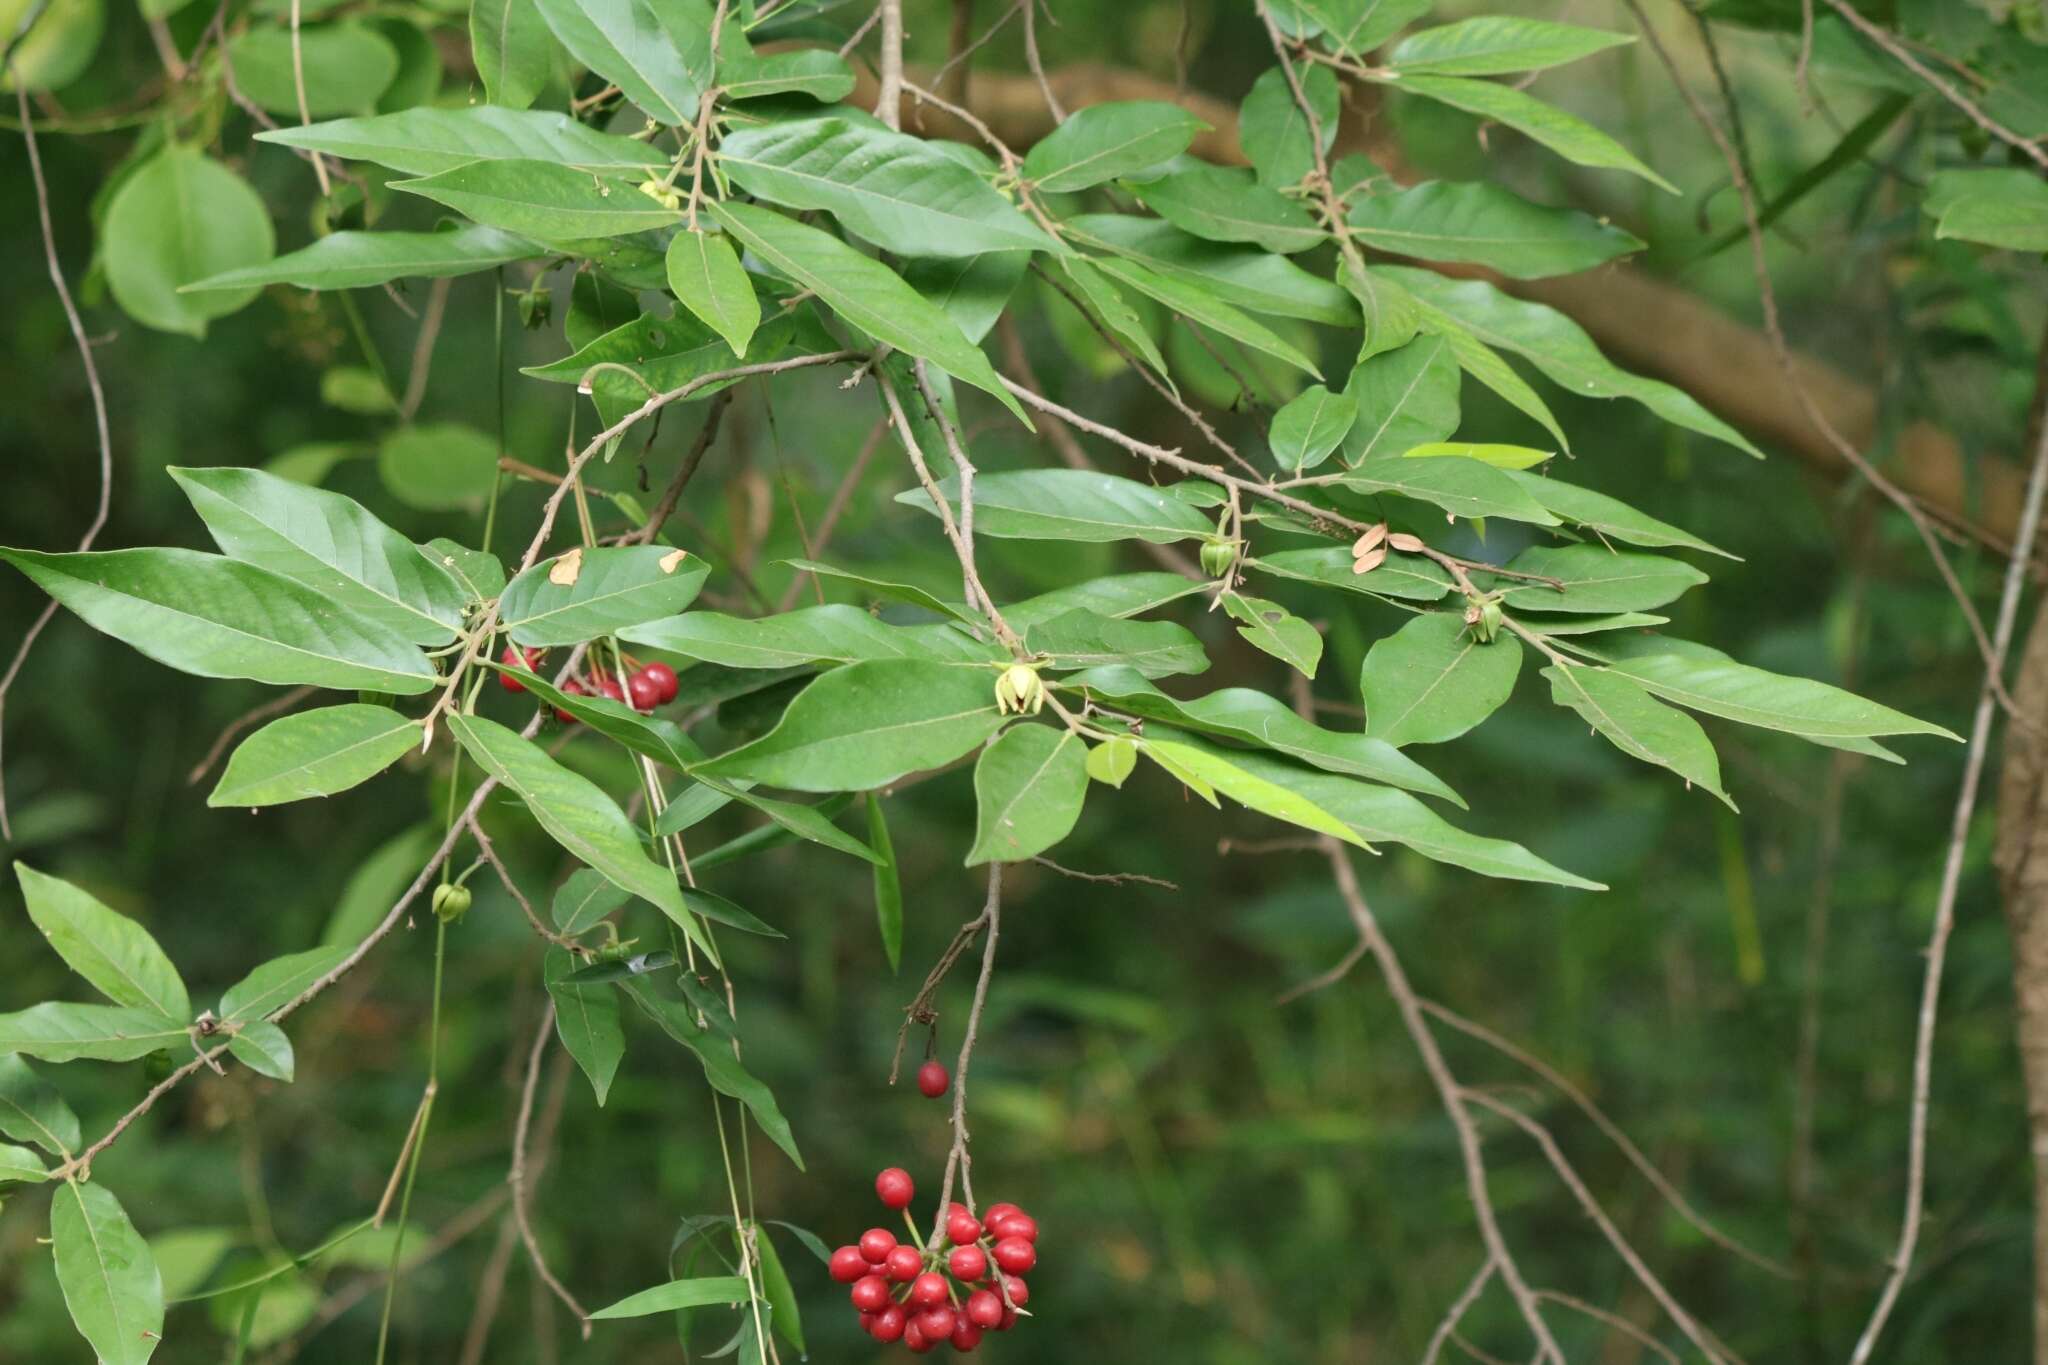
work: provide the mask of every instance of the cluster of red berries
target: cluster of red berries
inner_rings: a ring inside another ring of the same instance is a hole
[[[679,682],[674,670],[666,663],[654,662],[640,666],[628,676],[623,687],[614,675],[598,672],[588,679],[570,678],[560,689],[570,695],[597,695],[631,705],[635,710],[646,713],[678,696]],[[507,645],[501,655],[501,663],[537,673],[544,650]],[[525,692],[525,686],[513,674],[499,673],[499,681],[506,691]],[[564,723],[575,723],[575,715],[556,707],[555,714]]]
[[[1035,1267],[1038,1224],[1018,1206],[1002,1202],[989,1207],[983,1220],[957,1201],[949,1206],[945,1251],[922,1248],[907,1209],[915,1193],[912,1178],[900,1168],[887,1168],[876,1177],[876,1192],[885,1206],[903,1211],[913,1240],[903,1244],[886,1228],[871,1228],[855,1244],[841,1247],[829,1258],[832,1279],[850,1285],[850,1300],[860,1313],[863,1330],[880,1343],[900,1342],[919,1355],[948,1342],[959,1352],[975,1351],[984,1331],[1003,1331],[1014,1325],[1029,1299],[1029,1287],[1021,1276]]]

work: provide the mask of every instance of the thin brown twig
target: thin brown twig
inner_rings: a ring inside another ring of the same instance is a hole
[[[936,1248],[944,1244],[956,1168],[961,1183],[962,1200],[971,1214],[976,1206],[971,1183],[971,1157],[966,1116],[968,1074],[985,1004],[999,939],[1002,862],[991,862],[988,867],[987,898],[980,917],[985,923],[982,958],[952,1080],[951,1145],[944,1169],[930,1246]],[[1009,1294],[999,1271],[998,1284],[1007,1306]]]
[[[1555,1303],[1606,1324],[1674,1365],[1682,1365],[1680,1356],[1634,1323],[1616,1313],[1601,1308],[1577,1297],[1554,1290],[1541,1289],[1536,1291],[1538,1299]]]
[[[518,1245],[515,1221],[509,1214],[500,1220],[498,1236],[479,1276],[473,1299],[474,1305],[458,1359],[458,1365],[481,1365],[500,1306],[514,1251]]]
[[[562,935],[549,928],[536,912],[530,900],[519,888],[497,852],[492,841],[485,832],[478,817],[473,815],[465,822],[482,858],[492,869],[507,892],[519,906],[535,933],[552,946],[579,955],[588,951],[577,940]]]
[[[886,415],[878,419],[867,435],[854,460],[838,484],[819,524],[811,557],[816,560],[826,552],[839,522],[869,464],[890,430],[890,419]],[[778,614],[790,611],[800,596],[806,577],[816,582],[816,575],[799,573],[786,587],[775,608]]]
[[[1022,13],[1024,49],[1027,65],[1040,89],[1046,106],[1056,123],[1064,122],[1067,116],[1057,98],[1046,75],[1038,47],[1036,31],[1036,7],[1038,0],[1020,0]]]
[[[899,1027],[888,1083],[893,1086],[898,1080],[903,1052],[911,1025],[935,1023],[937,1016],[931,1006],[939,988],[958,960],[986,925],[988,917],[985,911],[961,925],[928,974],[917,993],[904,1009],[904,1021]]]
[[[400,423],[410,423],[416,415],[425,396],[437,340],[442,328],[447,303],[453,282],[452,277],[442,276],[433,282],[412,355],[407,384],[399,408]]]
[[[652,512],[642,526],[621,539],[621,544],[649,544],[660,533],[717,437],[726,409],[730,406],[734,391],[728,388],[715,395],[708,403],[704,422],[698,434]]]
[[[1030,861],[1068,878],[1093,883],[1115,885],[1139,884],[1176,892],[1181,889],[1175,882],[1143,874],[1125,872],[1117,873],[1094,873],[1071,869],[1041,855],[1032,857]]]
[[[1480,1296],[1495,1272],[1497,1263],[1490,1254],[1475,1272],[1465,1287],[1449,1307],[1429,1340],[1421,1365],[1435,1365],[1445,1344],[1452,1338],[1463,1318]]]
[[[881,31],[881,53],[879,65],[879,82],[875,110],[877,117],[890,129],[900,131],[903,88],[903,52],[904,34],[902,0],[880,0],[878,7]]]
[[[290,710],[316,693],[318,689],[311,686],[300,686],[252,708],[229,723],[216,737],[204,756],[189,772],[186,779],[188,785],[195,785],[202,780],[221,758],[235,738],[254,725]]]
[[[512,1213],[538,1279],[576,1317],[583,1339],[588,1340],[592,1331],[589,1315],[549,1267],[532,1228],[526,1204],[528,1194],[526,1157],[541,1063],[554,1030],[555,1010],[552,999],[545,1008],[530,1051],[513,1136],[512,1156],[506,1179],[511,1192]]]

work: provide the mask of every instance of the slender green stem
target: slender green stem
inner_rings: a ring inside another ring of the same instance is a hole
[[[504,366],[505,355],[504,308],[504,271],[500,266],[495,273],[493,332],[494,342],[495,426],[495,445],[500,456],[505,455],[506,416]],[[481,549],[486,553],[490,552],[504,477],[503,469],[494,470],[494,479],[487,507]]]
[[[358,346],[395,410],[401,408],[401,400],[380,353],[372,341],[361,313],[348,290],[335,290],[335,295],[347,319]]]
[[[446,923],[437,917],[430,1022],[428,1077],[416,1134],[411,1145],[388,1269],[379,1327],[376,1365],[384,1365],[411,1201],[422,1154],[426,1142],[438,1085],[438,1053],[444,974]]]

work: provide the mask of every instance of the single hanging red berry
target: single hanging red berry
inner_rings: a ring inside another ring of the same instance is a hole
[[[1007,1274],[1020,1275],[1028,1272],[1035,1266],[1036,1256],[1035,1249],[1031,1243],[1015,1237],[1005,1237],[994,1244],[993,1253],[996,1264]]]
[[[588,695],[590,690],[580,679],[571,678],[560,688],[564,694],[574,696]],[[565,709],[558,707],[554,709],[556,717],[565,724],[577,724],[577,717]]]
[[[904,1336],[907,1324],[907,1316],[901,1307],[892,1303],[873,1316],[868,1323],[868,1332],[877,1342],[892,1343],[899,1340]]]
[[[898,1244],[894,1234],[884,1228],[872,1228],[862,1234],[858,1243],[860,1254],[872,1265],[881,1265]]]
[[[919,1069],[916,1080],[918,1088],[923,1095],[929,1098],[937,1098],[946,1093],[950,1084],[950,1076],[946,1066],[935,1060],[927,1060]]]
[[[667,663],[653,662],[643,666],[639,673],[654,684],[657,690],[657,704],[665,704],[675,699],[679,692],[679,682],[675,672]]]
[[[643,668],[628,677],[626,691],[630,703],[637,712],[651,712],[662,701],[660,685]]]
[[[982,1329],[963,1318],[957,1320],[950,1338],[951,1343],[956,1351],[962,1353],[969,1353],[975,1350],[981,1342]]]
[[[963,1246],[976,1242],[982,1234],[983,1225],[963,1208],[958,1208],[949,1218],[947,1226],[947,1235],[950,1242],[957,1246]]]
[[[965,1319],[974,1325],[986,1329],[996,1328],[1000,1324],[1004,1311],[1004,1305],[999,1295],[989,1289],[977,1289],[968,1296],[964,1308]]]
[[[1007,1295],[1009,1305],[1020,1308],[1027,1306],[1030,1296],[1027,1283],[1015,1275],[1005,1275],[1002,1279],[1002,1289]]]
[[[917,1276],[912,1283],[909,1295],[909,1302],[919,1308],[930,1308],[944,1303],[948,1300],[949,1290],[944,1277],[934,1272],[926,1272]]]
[[[880,1312],[891,1304],[887,1282],[880,1276],[869,1274],[855,1283],[850,1292],[850,1299],[854,1306],[863,1312]]]
[[[538,648],[520,649],[508,643],[501,653],[500,662],[509,667],[521,668],[529,672],[538,672],[538,667],[543,651]],[[504,690],[516,693],[527,691],[524,684],[518,679],[508,674],[499,673],[499,681]]]
[[[985,1275],[987,1267],[987,1257],[980,1247],[972,1244],[954,1247],[948,1258],[948,1269],[955,1278],[964,1283],[971,1283],[980,1280]]]
[[[875,1181],[876,1192],[882,1203],[891,1209],[902,1209],[907,1207],[914,1197],[915,1187],[911,1178],[904,1169],[892,1167],[879,1173]]]
[[[609,674],[605,674],[598,677],[595,684],[595,689],[597,693],[613,701],[624,703],[626,699],[625,691],[617,679]]]
[[[838,1282],[850,1284],[862,1278],[869,1273],[869,1264],[857,1246],[847,1245],[834,1250],[829,1262],[829,1273],[832,1279]]]
[[[919,1318],[919,1323],[926,1337],[934,1341],[944,1341],[950,1337],[958,1320],[953,1308],[943,1305],[927,1309]]]
[[[916,1354],[923,1354],[929,1352],[936,1345],[926,1337],[916,1317],[910,1317],[907,1321],[901,1340],[907,1349]]]
[[[907,1245],[899,1245],[888,1253],[883,1263],[884,1274],[895,1283],[908,1283],[915,1279],[923,1269],[923,1258],[915,1247]]]
[[[989,1206],[982,1215],[983,1224],[992,1230],[995,1224],[1006,1216],[1023,1212],[1016,1204],[1005,1202],[999,1202]]]
[[[988,1230],[995,1239],[1018,1238],[1035,1244],[1039,1229],[1034,1219],[1021,1211],[1008,1214],[996,1223],[992,1223]]]

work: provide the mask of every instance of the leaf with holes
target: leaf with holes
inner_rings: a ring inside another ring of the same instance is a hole
[[[694,600],[709,571],[709,565],[685,552],[657,545],[578,549],[526,569],[509,583],[500,598],[500,619],[516,644],[543,647],[573,645],[679,613]],[[578,556],[574,573],[564,571],[570,556]]]
[[[1239,634],[1257,648],[1283,661],[1307,677],[1314,677],[1322,652],[1322,638],[1313,625],[1268,600],[1245,596],[1233,591],[1224,591],[1219,598],[1229,616],[1240,622]]]

